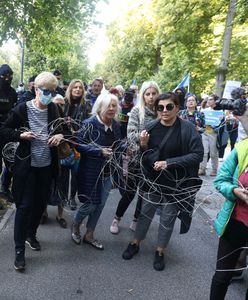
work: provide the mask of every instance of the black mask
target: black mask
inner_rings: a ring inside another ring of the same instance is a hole
[[[5,89],[6,88],[10,88],[12,80],[12,78],[7,80],[5,80],[5,79],[0,77],[0,88]]]

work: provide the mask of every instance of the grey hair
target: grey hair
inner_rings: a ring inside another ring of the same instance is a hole
[[[120,110],[118,98],[113,94],[109,93],[101,93],[97,98],[92,108],[92,114],[96,114],[100,115],[105,112],[108,108],[112,100],[113,100],[116,102],[117,106],[117,110],[115,118],[116,120],[118,117],[118,115]]]
[[[147,89],[151,88],[155,88],[159,94],[161,93],[160,89],[158,85],[155,81],[144,81],[142,85],[139,93],[138,98],[139,114],[140,122],[143,123],[145,114],[145,106],[144,95]]]

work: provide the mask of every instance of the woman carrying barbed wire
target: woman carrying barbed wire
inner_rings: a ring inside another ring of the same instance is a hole
[[[13,170],[13,182],[12,189],[16,210],[14,229],[14,236],[16,256],[14,264],[14,268],[19,271],[25,270],[25,242],[34,250],[39,251],[41,247],[39,242],[36,238],[37,229],[48,198],[49,198],[52,179],[58,175],[58,154],[57,147],[63,139],[62,131],[60,131],[60,126],[57,126],[53,123],[60,117],[56,106],[51,99],[56,95],[55,90],[58,83],[56,78],[51,72],[43,72],[35,78],[35,99],[18,105],[12,110],[9,117],[4,123],[0,130],[0,136],[8,142],[19,142],[16,152]]]
[[[176,218],[179,214],[181,221],[181,228],[180,233],[186,233],[190,227],[194,203],[195,195],[201,185],[201,181],[197,176],[199,164],[203,157],[203,147],[200,136],[195,128],[195,126],[189,122],[181,119],[177,116],[179,109],[179,99],[175,93],[168,92],[160,95],[155,102],[155,108],[158,113],[158,119],[147,124],[146,129],[141,132],[140,139],[140,144],[143,151],[142,161],[144,178],[142,186],[143,203],[141,213],[138,220],[134,238],[122,255],[123,259],[128,260],[132,259],[134,255],[138,253],[141,241],[145,239],[148,230],[157,208],[161,207],[160,223],[159,224],[157,245],[155,253],[153,266],[155,270],[160,271],[165,268],[164,255],[171,236]]]

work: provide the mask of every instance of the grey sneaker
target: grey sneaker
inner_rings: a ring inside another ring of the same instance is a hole
[[[73,223],[71,227],[71,235],[73,242],[77,244],[78,245],[80,245],[81,241],[81,237],[79,225]]]

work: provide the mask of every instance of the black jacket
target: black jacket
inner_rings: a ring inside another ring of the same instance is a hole
[[[196,193],[200,189],[202,181],[198,176],[199,164],[203,159],[204,151],[200,135],[197,131],[194,125],[188,121],[183,120],[179,118],[181,131],[182,154],[183,155],[166,159],[167,164],[168,168],[184,167],[187,171],[188,177],[179,184],[178,188],[178,192],[180,195],[184,194],[184,199],[180,198],[180,201],[178,201],[180,212],[179,217],[181,220],[181,226],[180,233],[185,233],[189,230],[192,218],[192,213],[194,208],[195,198]],[[152,121],[147,124],[146,129],[148,132],[161,120],[157,119]]]
[[[0,88],[0,123],[4,122],[7,118],[9,113],[16,103],[17,101],[17,94],[15,90],[10,86],[5,88],[1,87]]]
[[[31,166],[31,145],[30,141],[20,139],[20,135],[23,131],[22,132],[22,128],[28,129],[30,128],[28,120],[27,107],[26,103],[19,103],[10,113],[8,118],[0,129],[0,139],[4,139],[5,143],[12,142],[19,142],[19,146],[18,146],[15,154],[15,158],[13,172],[13,181],[12,190],[15,202],[18,203],[22,196],[24,184]],[[58,109],[54,103],[50,103],[48,106],[48,133],[52,135],[54,134],[61,133],[60,129],[61,127],[54,126],[53,121],[59,118]],[[58,174],[59,168],[58,151],[57,147],[51,147],[52,167],[52,174],[55,178]],[[54,127],[57,128],[54,132]]]
[[[31,101],[29,100],[35,99],[36,96],[35,93],[34,93],[30,91],[27,91],[19,98],[18,103],[18,104],[24,102]]]

